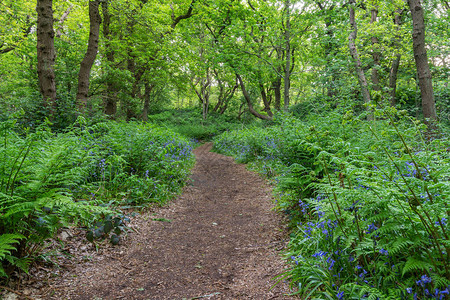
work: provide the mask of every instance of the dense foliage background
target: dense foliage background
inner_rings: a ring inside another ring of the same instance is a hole
[[[26,271],[32,261],[43,257],[42,244],[60,228],[75,225],[85,229],[87,241],[109,238],[114,245],[126,229],[125,209],[164,203],[183,186],[193,163],[192,149],[198,141],[213,140],[217,151],[234,156],[272,179],[277,191],[277,209],[289,217],[291,236],[287,257],[291,267],[279,280],[288,279],[303,299],[420,299],[449,297],[449,167],[450,87],[449,2],[444,0],[342,1],[280,0],[196,0],[158,1],[136,0],[5,0],[0,2],[0,158],[0,276],[6,278],[18,270]]]

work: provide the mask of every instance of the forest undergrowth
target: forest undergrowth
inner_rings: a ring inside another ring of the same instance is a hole
[[[194,163],[194,157],[192,153],[193,142],[184,137],[169,130],[154,125],[137,122],[123,123],[107,121],[89,125],[81,116],[74,125],[58,133],[52,132],[49,123],[45,123],[32,130],[20,126],[17,122],[17,118],[11,118],[0,123],[0,158],[2,162],[0,169],[0,277],[9,278],[18,272],[28,272],[31,263],[38,261],[51,263],[53,258],[44,251],[47,239],[52,238],[60,227],[77,226],[85,229],[87,241],[94,242],[108,238],[114,244],[119,243],[121,234],[127,231],[128,216],[123,212],[130,208],[142,207],[153,203],[159,205],[165,202],[181,190]]]
[[[310,115],[303,121],[291,116],[277,116],[273,125],[264,128],[254,127],[224,133],[215,139],[215,151],[234,156],[239,162],[250,163],[252,167],[273,180],[276,187],[277,200],[276,209],[288,215],[290,221],[291,237],[286,257],[291,266],[278,280],[288,279],[302,299],[448,299],[450,279],[449,207],[450,189],[450,143],[448,133],[438,132],[431,135],[423,123],[394,108],[375,111],[375,121],[365,121],[365,114],[358,117],[350,113],[327,112],[320,115]]]

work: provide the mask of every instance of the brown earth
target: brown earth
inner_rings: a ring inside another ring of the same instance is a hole
[[[244,165],[236,164],[232,158],[210,152],[212,144],[205,144],[194,151],[197,161],[191,177],[193,183],[184,189],[183,194],[166,207],[142,214],[132,219],[130,225],[133,229],[120,245],[103,248],[96,252],[92,245],[85,246],[80,240],[75,249],[65,249],[75,257],[66,266],[67,270],[49,271],[56,277],[50,279],[37,290],[23,292],[39,299],[243,299],[290,299],[288,285],[283,281],[274,287],[276,276],[282,273],[285,266],[280,254],[286,243],[286,235],[281,217],[272,210],[271,189],[259,176],[248,171]],[[66,245],[71,245],[70,239],[77,240],[73,233],[63,237],[68,240]]]

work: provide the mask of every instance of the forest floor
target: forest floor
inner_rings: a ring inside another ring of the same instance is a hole
[[[280,255],[287,242],[287,235],[281,217],[272,210],[271,188],[262,178],[246,169],[245,165],[235,163],[233,158],[210,152],[212,145],[208,143],[201,146],[194,151],[197,161],[191,176],[191,182],[179,197],[165,207],[152,209],[132,218],[129,225],[132,229],[118,246],[103,246],[96,250],[94,246],[85,242],[83,232],[62,232],[66,254],[60,270],[41,269],[32,283],[24,280],[20,292],[34,299],[188,299],[291,299],[287,283],[282,282],[274,287],[275,279],[286,267]]]

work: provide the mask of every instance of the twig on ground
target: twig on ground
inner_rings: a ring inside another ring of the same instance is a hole
[[[0,286],[0,289],[3,289],[12,293],[17,294],[17,295],[25,298],[29,300],[34,300],[34,298],[28,296],[18,291],[16,291],[10,288],[4,286]]]
[[[189,300],[193,300],[198,299],[210,297],[217,295],[221,294],[219,293],[221,292],[216,292],[211,294],[200,296],[194,297],[189,299]]]

